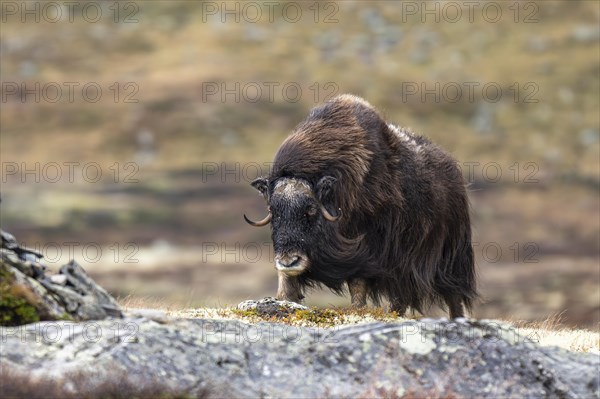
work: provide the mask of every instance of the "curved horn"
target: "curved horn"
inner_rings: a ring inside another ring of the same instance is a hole
[[[331,222],[334,222],[340,219],[342,215],[342,213],[341,209],[338,209],[339,214],[336,216],[331,215],[323,205],[321,205],[321,211],[323,215],[325,218],[326,219]]]
[[[272,214],[269,212],[267,216],[263,219],[259,221],[256,222],[251,220],[247,218],[245,214],[244,213],[244,218],[247,223],[255,227],[260,227],[269,224],[272,218]]]

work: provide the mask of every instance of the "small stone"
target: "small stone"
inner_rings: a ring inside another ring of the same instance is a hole
[[[547,51],[550,47],[550,41],[546,38],[540,36],[536,36],[528,39],[527,44],[527,49],[531,51],[540,53],[543,52]]]
[[[308,310],[308,307],[294,302],[282,300],[278,300],[272,297],[267,297],[259,300],[247,300],[237,305],[237,309],[245,311],[254,310],[260,315],[273,316],[281,317],[294,312],[297,310]]]
[[[591,128],[588,128],[581,130],[579,134],[579,139],[581,143],[582,144],[586,146],[592,145],[600,141],[600,131],[599,129]]]
[[[474,130],[481,135],[485,135],[493,133],[495,129],[496,121],[496,112],[495,108],[491,103],[483,102],[478,104],[474,114],[471,120],[471,125]]]
[[[149,309],[139,308],[133,310],[130,312],[133,317],[141,317],[155,321],[161,323],[165,323],[170,320],[166,312],[158,309]]]
[[[561,102],[565,105],[570,105],[574,102],[575,98],[575,94],[571,88],[567,87],[560,87],[558,91],[558,97]]]
[[[55,275],[51,275],[49,278],[52,283],[55,284],[63,286],[66,285],[67,281],[67,276],[62,274],[59,274]]]
[[[571,36],[576,42],[587,44],[596,42],[600,41],[600,26],[596,25],[577,25],[573,30]]]

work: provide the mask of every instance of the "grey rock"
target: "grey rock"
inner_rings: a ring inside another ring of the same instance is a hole
[[[583,43],[585,44],[590,43],[594,43],[600,41],[600,26],[596,25],[577,25],[573,30],[571,36],[573,40],[579,43]]]
[[[57,379],[73,370],[94,370],[100,373],[116,370],[164,382],[169,386],[194,394],[209,381],[212,387],[227,393],[227,397],[381,397],[394,395],[473,397],[523,397],[598,398],[598,372],[600,356],[593,354],[572,353],[558,348],[540,347],[519,335],[510,327],[499,322],[463,320],[459,323],[443,321],[410,321],[399,323],[376,323],[324,329],[299,327],[272,323],[249,324],[234,320],[176,319],[158,322],[142,317],[74,323],[65,321],[36,323],[24,326],[0,328],[2,347],[1,366],[39,376],[51,376]]]
[[[266,41],[269,37],[269,31],[264,28],[251,23],[244,25],[244,36],[245,40],[253,42],[262,42]]]
[[[544,52],[549,50],[551,46],[551,41],[547,38],[540,36],[535,36],[527,38],[527,46],[526,44],[527,49],[533,52],[540,53]]]
[[[572,105],[576,97],[576,96],[574,92],[571,88],[565,86],[559,88],[557,93],[558,97],[562,104],[567,105]]]
[[[129,315],[138,318],[144,318],[162,323],[166,323],[170,319],[165,311],[157,309],[137,308],[138,309],[133,309],[128,312]]]
[[[378,48],[380,52],[386,53],[390,53],[397,43],[401,41],[403,35],[403,31],[397,26],[385,26],[382,30],[378,37]]]
[[[271,297],[267,297],[259,300],[248,300],[241,303],[237,306],[237,309],[246,311],[253,310],[259,315],[264,316],[273,316],[282,317],[298,310],[309,310],[306,306],[291,301],[279,300]]]
[[[496,121],[496,110],[494,105],[486,102],[482,102],[477,105],[474,114],[471,120],[471,125],[474,130],[478,133],[482,135],[487,135],[493,133],[495,129]]]
[[[334,59],[339,51],[342,43],[340,32],[334,29],[332,30],[328,30],[324,32],[321,32],[317,35],[315,35],[313,41],[315,45],[320,51],[320,56],[322,61],[330,61]]]
[[[422,48],[416,48],[410,53],[409,58],[410,62],[414,64],[423,64],[429,61],[430,57],[430,52]]]
[[[415,44],[413,50],[410,52],[409,57],[410,62],[414,64],[423,64],[429,62],[434,49],[440,46],[440,41],[437,32],[423,28],[421,28],[415,31],[414,38]]]
[[[48,320],[71,319],[80,321],[85,320],[97,320],[109,317],[122,317],[123,315],[115,299],[89,277],[83,268],[73,260],[60,268],[59,273],[54,275],[46,275],[46,268],[41,261],[42,255],[20,246],[15,238],[4,231],[0,231],[2,239],[0,247],[0,268],[3,276],[7,276],[8,283],[11,287],[18,286],[19,297],[34,307],[41,320]],[[8,318],[7,324],[17,324],[20,317],[16,314]],[[4,296],[10,294],[10,287],[7,292],[2,291]]]
[[[600,130],[596,128],[585,128],[579,132],[579,140],[581,144],[585,146],[589,146],[594,144],[600,141]]]
[[[33,250],[21,247],[13,235],[5,231],[0,230],[0,248],[9,250],[17,254],[22,260],[27,260],[26,255],[33,255],[33,259],[39,259],[43,257],[41,254]]]
[[[556,65],[554,62],[545,60],[539,63],[535,68],[536,71],[541,74],[546,75],[550,75],[554,74],[556,69]]]
[[[26,61],[21,62],[19,66],[20,66],[19,71],[20,75],[25,78],[30,78],[34,76],[38,73],[38,65],[34,62],[30,60],[26,60]]]
[[[365,8],[361,10],[360,15],[362,19],[365,24],[372,32],[379,33],[384,29],[386,25],[386,21],[377,9],[373,8]]]

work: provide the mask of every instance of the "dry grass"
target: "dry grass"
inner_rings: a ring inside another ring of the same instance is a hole
[[[155,297],[151,296],[142,296],[128,295],[122,298],[117,298],[118,303],[119,301],[120,306],[127,310],[146,309],[152,309],[160,311],[173,311],[177,309],[177,305],[171,302],[164,298]]]
[[[94,108],[77,106],[76,111],[61,104],[41,104],[32,111],[16,102],[4,117],[3,126],[25,133],[3,143],[3,156],[18,153],[20,158],[40,160],[73,151],[84,151],[94,157],[114,162],[113,155],[127,156],[136,140],[129,140],[140,125],[154,128],[164,140],[158,162],[167,167],[175,164],[186,167],[199,160],[248,159],[250,154],[260,154],[259,159],[270,159],[277,140],[264,140],[264,133],[280,136],[289,125],[280,126],[280,118],[296,120],[292,108],[307,108],[316,102],[307,87],[314,82],[335,82],[341,92],[356,92],[367,97],[395,120],[419,127],[433,135],[435,139],[452,145],[463,159],[479,159],[482,152],[493,153],[493,160],[503,159],[512,164],[525,147],[535,160],[542,158],[548,149],[561,148],[560,164],[597,174],[597,143],[581,149],[568,133],[574,128],[572,110],[577,110],[580,126],[597,126],[596,56],[587,46],[570,44],[570,34],[576,24],[595,23],[596,8],[593,2],[540,2],[541,19],[533,35],[530,26],[505,18],[492,26],[478,17],[474,24],[425,24],[413,19],[411,24],[403,24],[402,38],[389,51],[372,51],[372,63],[362,62],[356,58],[363,39],[375,50],[377,36],[364,27],[363,14],[342,5],[338,16],[342,25],[320,24],[287,24],[279,18],[278,24],[258,23],[255,28],[269,32],[268,42],[252,42],[247,36],[248,24],[228,23],[215,30],[213,24],[198,23],[202,18],[202,8],[193,7],[168,10],[169,6],[157,1],[152,6],[144,4],[138,30],[108,28],[110,21],[105,21],[106,35],[100,48],[88,24],[69,24],[70,33],[79,39],[68,51],[60,51],[65,30],[50,29],[44,24],[28,24],[25,36],[17,17],[2,27],[6,37],[18,36],[22,39],[21,49],[3,58],[3,67],[9,77],[17,75],[23,61],[36,54],[35,61],[49,66],[37,69],[35,79],[42,81],[72,79],[87,81],[114,82],[115,77],[133,77],[140,87],[140,107],[131,123],[131,104],[110,102],[108,95]],[[405,82],[435,82],[460,81],[499,82],[506,91],[513,82],[536,82],[540,87],[540,104],[511,103],[512,91],[498,110],[497,131],[503,135],[501,146],[495,139],[476,135],[468,124],[476,106],[467,102],[440,104],[430,101],[400,101],[398,88]],[[199,88],[203,82],[228,81],[252,82],[259,80],[285,82],[300,80],[305,94],[299,104],[289,107],[280,94],[274,97],[277,104],[220,106],[217,99],[199,104]],[[431,32],[439,43],[425,65],[410,60],[410,56],[418,47],[424,30]],[[399,27],[398,10],[393,2],[371,2],[370,7],[381,16],[388,28]],[[340,36],[334,58],[328,61],[322,58],[317,36],[332,33]],[[228,147],[212,141],[210,134],[221,134],[224,126],[241,132],[240,145]],[[528,50],[527,41],[538,36],[550,40],[551,47],[543,53]],[[553,91],[563,86],[577,92],[577,100],[565,106]],[[59,140],[55,138],[81,131],[81,125],[98,135],[79,135],[77,140]],[[239,108],[245,108],[264,119],[256,122]],[[108,146],[96,137],[111,137],[118,146]],[[475,27],[488,33],[476,37],[467,32]],[[20,140],[27,140],[28,153],[19,152]],[[172,24],[172,28],[142,29],[157,24]],[[192,50],[199,39],[203,42],[202,54]],[[539,73],[542,62],[554,69],[548,73]],[[304,15],[311,15],[310,3],[304,3]],[[51,43],[54,51],[40,51]],[[309,71],[310,80],[299,78]],[[73,63],[74,59],[85,59],[86,63]],[[511,11],[505,7],[502,14],[511,15]],[[543,115],[554,110],[551,119]],[[450,125],[454,134],[446,134]],[[256,60],[249,67],[247,59]],[[321,90],[319,101],[326,96]],[[69,114],[83,115],[75,119]]]
[[[542,346],[554,346],[576,352],[587,352],[600,354],[600,333],[581,329],[574,329],[562,328],[554,330],[539,329],[533,328],[517,328],[520,334],[528,337],[533,341]]]
[[[587,352],[600,354],[600,332],[583,329],[573,329],[564,327],[561,320],[563,314],[552,314],[547,319],[537,322],[513,321],[509,323],[516,327],[519,333],[542,346],[554,346],[577,352]]]

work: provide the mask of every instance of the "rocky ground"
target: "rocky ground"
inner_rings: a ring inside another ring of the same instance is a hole
[[[539,346],[510,326],[494,320],[430,319],[362,323],[354,325],[336,325],[332,311],[315,311],[296,304],[267,299],[242,303],[233,312],[241,316],[259,318],[252,322],[219,318],[170,318],[163,312],[138,310],[124,312],[101,303],[114,303],[77,267],[75,280],[69,268],[59,275],[47,276],[35,256],[17,245],[9,235],[3,234],[2,251],[2,304],[20,305],[1,309],[3,318],[10,312],[34,311],[47,302],[34,296],[42,292],[29,289],[39,283],[58,308],[57,313],[41,313],[21,324],[13,318],[0,329],[0,394],[3,398],[140,397],[386,397],[517,397],[600,398],[600,356],[596,353],[577,353],[554,347]],[[312,327],[288,323],[298,319],[311,321]],[[111,309],[103,315],[82,309]]]
[[[2,368],[60,380],[74,372],[95,372],[100,381],[117,370],[145,381],[157,381],[194,397],[204,395],[235,397],[397,397],[407,396],[462,397],[524,397],[589,398],[600,397],[600,357],[595,354],[572,353],[558,348],[539,347],[518,335],[513,329],[492,321],[409,321],[401,323],[372,323],[354,326],[326,328],[308,328],[275,323],[249,324],[235,320],[195,319],[167,319],[131,314],[125,318],[75,323],[65,321],[37,323],[19,327],[2,327]]]

